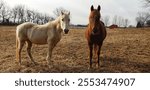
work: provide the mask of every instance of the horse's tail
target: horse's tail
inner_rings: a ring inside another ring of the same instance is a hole
[[[17,33],[17,29],[16,31],[16,60],[18,60],[18,40]]]

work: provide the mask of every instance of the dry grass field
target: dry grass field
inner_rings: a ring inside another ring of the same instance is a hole
[[[15,40],[15,27],[4,26],[0,26],[0,72],[7,72],[14,73],[18,72],[29,73],[47,73],[49,72],[54,73],[52,72],[59,73],[69,73],[67,72],[74,73],[127,73],[150,73],[150,29],[138,29],[134,28],[130,29],[121,29],[107,30],[107,37],[104,42],[102,47],[100,64],[101,68],[95,68],[95,63],[93,66],[94,67],[92,70],[88,70],[89,63],[88,54],[88,49],[86,40],[84,36],[85,29],[71,29],[68,35],[63,35],[63,36],[61,40],[54,49],[52,59],[53,63],[53,67],[48,67],[46,59],[47,51],[47,45],[33,45],[32,52],[34,58],[38,65],[33,65],[28,57],[26,53],[26,47],[24,46],[22,53],[22,64],[24,65],[19,66],[16,61],[15,56],[16,43]]]

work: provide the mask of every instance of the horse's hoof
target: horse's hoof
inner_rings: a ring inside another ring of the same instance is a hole
[[[21,66],[23,64],[19,62],[18,61],[18,65]]]
[[[55,62],[52,61],[50,62],[48,62],[49,67],[50,66],[55,64],[52,64]]]
[[[20,63],[19,62],[15,62],[15,64],[20,66]]]
[[[18,61],[18,65],[21,66],[23,64],[19,62]]]
[[[100,67],[99,63],[98,65],[97,63],[96,68],[99,69]]]
[[[49,70],[50,69],[54,67],[53,65],[48,65]]]
[[[88,67],[88,70],[92,70],[93,69],[90,65],[90,67]]]

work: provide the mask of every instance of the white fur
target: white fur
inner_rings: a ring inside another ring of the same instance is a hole
[[[49,22],[46,24],[42,25],[38,25],[33,23],[27,22],[17,26],[16,35],[16,52],[17,60],[19,60],[20,65],[21,63],[21,53],[22,47],[23,47],[25,42],[27,42],[27,52],[32,62],[35,63],[31,54],[31,51],[32,43],[41,45],[44,44],[48,44],[48,48],[47,59],[50,65],[50,60],[52,55],[52,51],[53,49],[60,40],[61,38],[61,33],[64,29],[68,29],[69,25],[70,13],[65,14],[64,12],[62,15],[61,15],[55,20],[51,22]]]

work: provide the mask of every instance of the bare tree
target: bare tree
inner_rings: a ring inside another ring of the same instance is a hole
[[[39,24],[41,22],[42,14],[42,13],[37,12],[39,11],[33,10],[28,10],[26,11],[27,17],[27,21],[28,21]]]
[[[147,20],[146,23],[147,26],[150,26],[150,20]]]
[[[130,22],[128,19],[125,19],[123,24],[124,28],[127,28]]]
[[[39,11],[33,10],[31,12],[31,18],[33,23],[35,23],[40,24],[38,23],[42,22],[43,16],[42,17],[42,13],[37,12]],[[42,24],[43,24],[44,23],[42,23]]]
[[[113,22],[112,23],[116,25],[117,25],[118,20],[118,16],[116,14],[113,18]]]
[[[146,7],[150,7],[150,0],[144,0],[144,6]]]
[[[119,27],[122,27],[124,25],[124,21],[125,21],[123,17],[119,16],[118,18],[118,22],[117,22]]]
[[[26,21],[31,22],[32,22],[31,15],[32,15],[31,11],[32,12],[30,9],[26,8],[25,13],[25,15]]]
[[[5,5],[4,1],[0,0],[0,9]]]
[[[24,22],[25,10],[25,6],[23,5],[17,5],[16,8],[17,8],[18,16],[18,23],[23,23]]]
[[[9,23],[9,19],[11,15],[9,14],[11,14],[10,9],[6,4],[7,3],[2,3],[4,4],[0,4],[2,5],[0,9],[0,15],[2,19],[2,23],[7,23],[5,22]]]
[[[144,25],[145,22],[150,19],[150,13],[146,12],[138,12],[138,16],[136,17],[136,21],[139,22]]]
[[[51,15],[41,13],[35,10],[32,10],[27,8],[26,9],[24,5],[17,5],[11,9],[8,7],[6,3],[1,0],[0,1],[0,19],[2,23],[9,23],[10,19],[15,25],[16,21],[18,24],[21,23],[25,22],[26,21],[30,22],[37,23],[39,24],[41,21],[41,24],[47,23],[47,22],[52,20],[55,18],[51,17],[49,16]],[[62,13],[60,12],[69,12],[63,8],[57,8],[55,12],[54,10],[54,14],[57,16],[58,16]]]
[[[103,19],[104,22],[107,27],[109,24],[110,17],[109,16],[105,16]]]
[[[44,14],[44,22],[46,23],[50,21],[54,20],[54,18],[47,14]]]
[[[0,20],[2,17],[2,13],[1,15],[3,7],[5,7],[5,3],[1,0],[0,3]]]
[[[41,12],[39,19],[39,24],[44,24],[44,20],[45,18],[43,14]]]
[[[16,6],[12,8],[12,13],[13,23],[17,23],[15,21],[17,17],[18,12],[18,8]]]
[[[8,25],[10,22],[11,17],[12,19],[12,9],[11,11],[10,7],[6,6],[6,14],[5,21]]]
[[[69,11],[61,7],[60,8],[56,8],[53,12],[56,17],[60,16],[61,14],[61,12],[69,12]]]
[[[35,21],[38,25],[39,24],[40,18],[42,14],[38,12],[35,12]]]
[[[33,23],[37,22],[36,21],[36,12],[37,11],[33,10],[31,12],[31,18]]]

